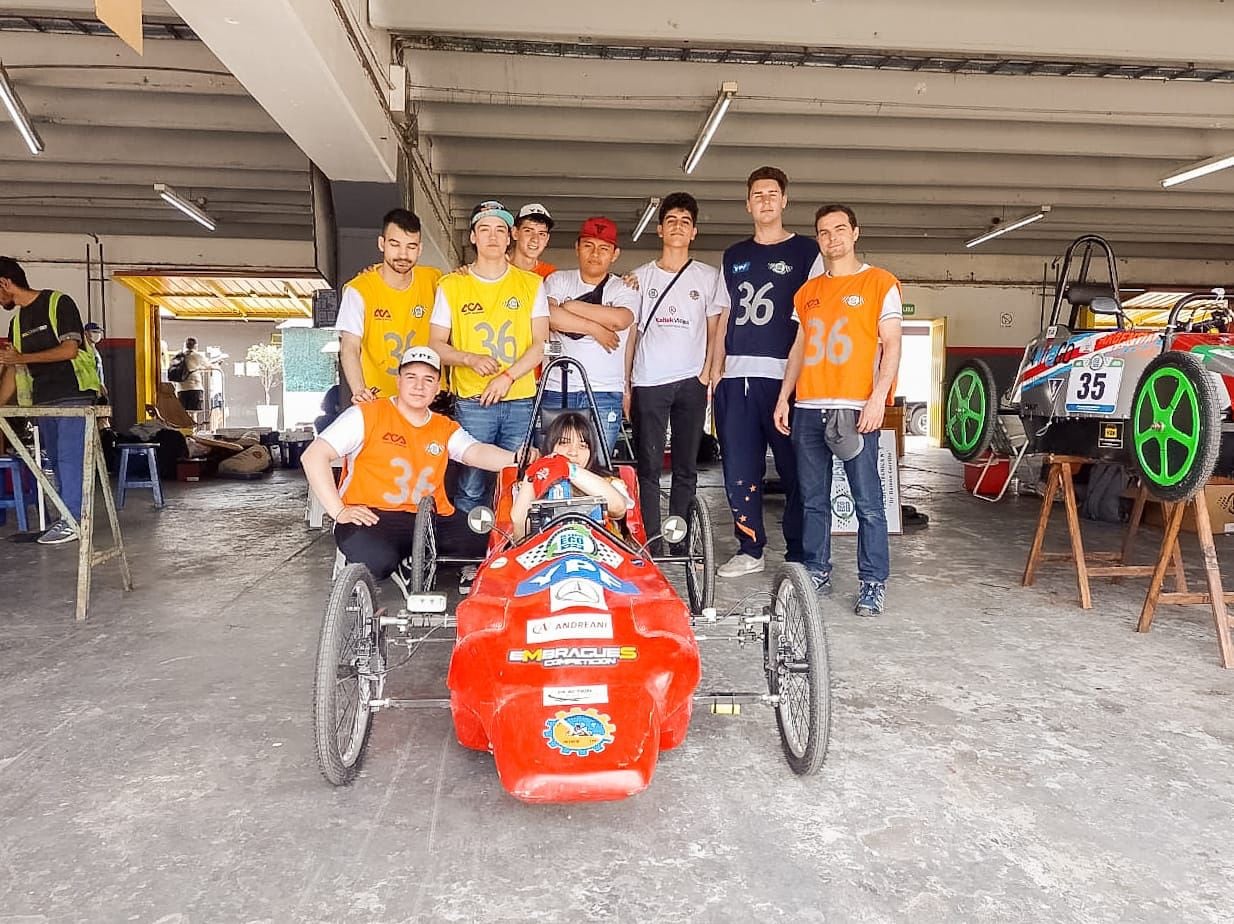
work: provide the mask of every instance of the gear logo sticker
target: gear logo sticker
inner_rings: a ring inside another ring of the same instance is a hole
[[[442,446],[439,442],[433,441],[426,446],[426,452],[430,455],[435,457],[441,455],[444,450]]]
[[[594,709],[573,708],[569,710],[558,711],[553,718],[546,720],[542,735],[550,748],[565,756],[585,757],[593,753],[600,753],[615,740],[616,728],[609,716]]]
[[[860,295],[855,294],[846,296],[842,299],[844,304],[852,308],[861,307],[864,303],[864,298]]]

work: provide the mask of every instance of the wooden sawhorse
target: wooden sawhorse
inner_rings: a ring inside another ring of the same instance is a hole
[[[1234,593],[1224,592],[1210,518],[1204,494],[1202,490],[1188,502],[1169,505],[1163,529],[1162,549],[1152,575],[1145,601],[1136,630],[1142,632],[1149,632],[1158,605],[1162,603],[1181,605],[1208,605],[1212,609],[1222,668],[1234,668],[1234,640],[1231,636],[1232,623],[1225,604],[1234,601]],[[1177,554],[1177,539],[1185,511],[1189,505],[1194,510],[1197,537],[1202,555],[1207,588],[1206,592],[1187,592],[1185,588],[1174,592],[1162,592],[1165,571],[1170,567],[1170,556],[1166,551],[1172,548]],[[1234,485],[1234,478],[1212,478],[1208,484]]]
[[[1187,585],[1175,531],[1172,544],[1161,547],[1169,552],[1154,565],[1135,565],[1127,563],[1148,497],[1143,485],[1138,491],[1121,550],[1084,553],[1072,471],[1072,464],[1083,464],[1094,461],[1084,457],[1052,454],[1044,458],[1049,468],[1036,531],[1022,578],[1022,586],[1032,586],[1038,569],[1042,562],[1071,561],[1075,563],[1081,608],[1092,608],[1090,578],[1101,577],[1117,580],[1124,577],[1145,577],[1156,574],[1160,567],[1162,580],[1167,570],[1174,573],[1177,593],[1187,593]],[[1062,489],[1071,548],[1071,552],[1047,552],[1042,549],[1055,498]]]

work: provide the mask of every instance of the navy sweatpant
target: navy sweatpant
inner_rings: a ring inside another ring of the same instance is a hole
[[[724,378],[714,390],[714,408],[722,456],[726,491],[734,520],[734,531],[742,553],[759,559],[767,540],[763,511],[763,482],[766,472],[766,452],[770,446],[785,493],[785,511],[782,526],[789,561],[802,561],[803,512],[797,473],[797,461],[790,438],[779,433],[774,426],[773,413],[781,385],[781,381],[767,378]]]

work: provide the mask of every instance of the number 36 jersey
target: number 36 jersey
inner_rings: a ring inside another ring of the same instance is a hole
[[[434,326],[450,328],[450,345],[464,352],[493,356],[503,372],[528,350],[533,340],[532,319],[550,315],[541,277],[510,265],[500,279],[488,280],[471,273],[458,272],[445,275],[440,282],[431,322]],[[493,376],[484,376],[465,366],[454,366],[451,370],[452,390],[461,398],[475,398],[481,395]],[[529,371],[514,382],[504,400],[534,397],[536,390],[534,371]]]
[[[864,264],[856,274],[836,277],[825,275],[810,280],[795,295],[795,317],[800,323],[804,340],[803,364],[796,388],[797,407],[862,409],[872,393],[881,353],[879,331],[880,321],[902,318],[902,300],[899,280],[886,270]]]
[[[392,399],[380,399],[347,409],[319,436],[345,458],[340,494],[345,504],[366,506],[378,510],[415,512],[423,498],[434,496],[437,514],[450,515],[454,509],[445,493],[444,478],[448,459],[462,462],[462,457],[477,441],[450,418],[431,413],[426,423],[417,427],[399,412]]]
[[[723,273],[731,304],[725,338],[725,378],[761,377],[782,380],[788,356],[796,335],[797,325],[793,318],[793,297],[798,290],[809,278],[822,274],[823,266],[818,246],[812,238],[795,235],[777,244],[761,244],[749,238],[728,248],[723,257]]]

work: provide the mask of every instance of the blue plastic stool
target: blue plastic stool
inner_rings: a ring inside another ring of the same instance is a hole
[[[15,509],[18,528],[23,532],[28,531],[27,504],[23,482],[24,464],[14,456],[0,456],[0,491],[3,491],[4,473],[8,473],[11,489],[0,496],[0,524],[7,522],[7,509]]]
[[[118,445],[121,453],[119,466],[118,489],[118,507],[123,509],[127,490],[131,488],[152,488],[155,508],[165,506],[157,466],[156,450],[160,447],[156,443],[123,443]],[[135,455],[139,457],[144,455],[148,469],[147,477],[141,480],[129,474],[130,459]]]

